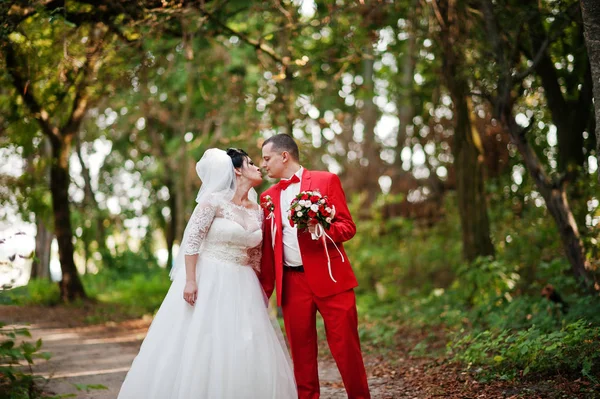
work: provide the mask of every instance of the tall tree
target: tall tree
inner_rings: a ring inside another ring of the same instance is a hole
[[[80,67],[73,70],[73,78],[59,92],[66,101],[70,101],[66,118],[51,113],[44,104],[44,99],[35,94],[36,85],[31,82],[32,77],[27,75],[30,68],[28,62],[29,56],[25,51],[17,51],[17,43],[9,40],[2,49],[7,69],[11,75],[14,86],[32,116],[38,123],[42,132],[49,138],[52,149],[52,160],[50,168],[50,190],[52,194],[55,233],[59,248],[59,255],[63,277],[60,283],[62,299],[67,301],[86,297],[84,289],[78,276],[73,256],[74,250],[73,246],[69,192],[69,159],[73,145],[89,104],[91,94],[88,88],[95,78],[101,63],[100,58],[102,49],[105,44],[105,30],[100,26],[93,26],[90,32],[90,37],[87,42],[85,59]]]
[[[511,63],[515,61],[506,55],[510,53],[506,38],[511,36],[501,34],[496,8],[491,0],[480,0],[480,5],[484,19],[489,44],[495,60],[495,70],[497,78],[496,90],[494,94],[488,93],[486,97],[491,99],[496,116],[502,123],[523,158],[527,169],[543,198],[550,213],[554,219],[565,250],[565,254],[571,265],[573,273],[581,284],[587,289],[591,288],[592,280],[590,273],[591,265],[586,256],[583,244],[578,227],[570,207],[565,189],[565,176],[554,178],[549,175],[537,154],[528,141],[527,133],[533,125],[530,121],[529,128],[523,128],[516,122],[513,109],[516,99],[514,98],[515,86],[519,85],[527,73],[513,75],[511,71],[518,70],[517,66]],[[526,72],[532,72],[530,67]]]
[[[529,20],[528,31],[531,44],[531,49],[521,46],[524,52],[535,66],[536,75],[540,78],[552,120],[557,129],[558,153],[558,170],[562,173],[572,172],[585,165],[583,132],[589,128],[592,109],[592,80],[589,62],[583,43],[583,25],[578,22],[580,18],[579,4],[574,2],[559,14],[547,30],[544,22],[551,13],[544,10],[541,4],[531,3],[530,8],[526,9]],[[550,52],[551,44],[561,41],[554,47],[563,51],[554,51],[558,57],[552,58]],[[564,29],[567,24],[575,22],[574,26]],[[567,61],[567,57],[571,57],[572,62]],[[557,29],[562,35],[557,35]],[[566,67],[571,63],[571,68]]]
[[[443,59],[442,74],[445,85],[450,93],[454,107],[454,133],[452,147],[456,177],[456,186],[461,224],[464,256],[469,262],[480,256],[493,255],[495,251],[490,236],[490,228],[484,183],[483,166],[484,155],[480,137],[470,117],[473,111],[470,99],[470,90],[465,59],[465,52],[464,44],[469,34],[467,27],[468,22],[467,6],[465,2],[452,0],[438,3],[434,2],[430,3],[438,25],[437,39]]]
[[[581,6],[585,31],[585,38],[589,55],[591,67],[591,76],[592,74],[595,114],[596,155],[599,166],[600,164],[600,3],[594,0],[581,0]],[[598,170],[598,179],[600,183],[600,167]]]
[[[49,223],[52,218],[46,210],[36,209],[36,227],[35,250],[35,254],[32,266],[31,275],[31,279],[50,279],[50,274],[51,244],[54,238],[54,234]],[[43,149],[39,157],[42,168],[40,172],[43,176],[45,181],[50,181],[50,172],[49,163],[51,159],[51,148],[49,140],[45,139],[42,144]]]

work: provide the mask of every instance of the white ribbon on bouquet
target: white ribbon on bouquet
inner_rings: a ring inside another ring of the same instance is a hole
[[[323,243],[325,250],[327,258],[329,275],[333,282],[337,283],[333,276],[331,266],[331,261],[327,247],[326,237],[333,243],[333,244],[336,249],[340,255],[343,263],[345,262],[344,257],[342,253],[334,241],[325,231],[322,225],[319,223],[315,225],[315,233],[311,233],[313,240],[321,239]]]
[[[275,221],[275,218],[274,211],[270,211],[270,212],[266,219],[269,220],[270,218],[271,222],[271,231],[272,245],[273,251],[275,247],[275,243],[277,228]]]

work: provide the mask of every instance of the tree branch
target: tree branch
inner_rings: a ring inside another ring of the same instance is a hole
[[[275,61],[280,63],[286,67],[290,61],[285,60],[275,52],[272,48],[261,41],[257,41],[245,35],[244,33],[238,32],[229,27],[213,15],[205,10],[201,8],[201,12],[221,28],[229,33],[238,37],[244,42],[250,45],[256,49],[263,52],[269,56]]]
[[[442,30],[445,31],[447,30],[447,27],[440,10],[436,1],[435,0],[431,2],[431,3],[435,16]]]
[[[28,18],[38,13],[41,6],[49,12],[65,7],[65,0],[46,0],[38,2],[38,7],[30,5],[33,2],[24,1],[20,2],[23,4],[14,4],[14,2],[6,2],[0,6],[1,14],[5,16],[0,21],[3,24],[7,24],[9,31],[13,31],[19,24]]]
[[[577,127],[575,131],[578,132],[583,132],[589,124],[590,118],[593,111],[593,81],[590,64],[588,60],[583,83],[582,84],[579,96],[577,100],[577,106],[574,111],[573,122]]]
[[[532,61],[532,64],[524,71],[517,73],[512,76],[512,81],[518,81],[522,80],[528,76],[536,70],[539,65],[540,61],[542,60],[551,41],[549,37],[546,38],[540,47],[537,53]]]
[[[46,134],[54,144],[61,141],[61,133],[57,126],[54,126],[50,120],[50,116],[46,110],[41,106],[35,98],[29,84],[29,80],[27,80],[18,72],[18,63],[13,45],[8,40],[2,50],[6,60],[6,66],[8,71],[12,78],[13,84],[20,96],[22,97],[25,104],[31,113],[33,118],[37,120],[44,134]]]
[[[83,66],[83,75],[76,87],[75,92],[75,98],[73,102],[73,109],[63,130],[65,134],[73,134],[77,132],[88,107],[89,95],[87,88],[96,75],[99,67],[101,54],[104,43],[104,35],[97,40],[92,40],[89,48],[89,52],[86,57],[86,60]]]
[[[540,43],[538,50],[535,56],[533,56],[532,65],[524,71],[513,75],[513,81],[519,81],[530,75],[539,65],[539,63],[543,60],[549,45],[562,34],[564,27],[573,20],[566,18],[555,21],[556,22],[549,27],[551,34],[547,34],[543,42]],[[579,3],[575,3],[567,9],[566,16],[573,18],[573,15],[577,14],[579,7]],[[530,58],[533,54],[529,54]],[[529,26],[531,30],[533,27]]]

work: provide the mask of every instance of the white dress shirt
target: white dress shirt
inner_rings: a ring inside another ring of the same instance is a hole
[[[291,184],[284,190],[281,191],[280,198],[282,222],[283,261],[285,266],[295,267],[303,265],[297,237],[297,228],[290,225],[288,217],[288,211],[293,200],[300,192],[301,180],[302,180],[303,168],[301,167],[295,174],[300,180],[300,182]]]

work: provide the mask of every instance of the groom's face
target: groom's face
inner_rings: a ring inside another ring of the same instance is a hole
[[[269,143],[262,147],[262,166],[265,170],[267,174],[270,178],[282,178],[285,167],[284,159],[281,152],[273,149],[273,143]]]

